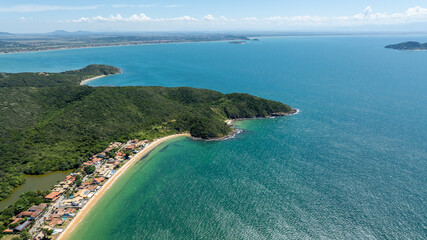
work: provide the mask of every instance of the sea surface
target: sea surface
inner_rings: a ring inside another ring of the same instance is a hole
[[[384,49],[385,45],[411,40],[427,42],[427,36],[413,35],[409,36],[374,36],[262,38],[260,42],[238,45],[225,42],[129,46],[0,55],[0,72],[43,71],[61,71],[79,68],[95,63],[113,65],[123,69],[123,74],[98,79],[89,83],[93,86],[109,85],[120,86],[136,85],[185,86],[213,89],[226,93],[243,92],[283,102],[301,110],[299,114],[291,116],[243,121],[235,124],[244,131],[233,139],[207,142],[182,138],[174,139],[160,146],[126,173],[106,194],[72,235],[71,239],[353,239],[427,239],[427,51],[403,51]]]

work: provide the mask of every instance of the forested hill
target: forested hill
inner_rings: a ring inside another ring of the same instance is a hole
[[[94,64],[78,70],[69,71],[58,73],[47,73],[43,72],[33,73],[29,72],[25,73],[0,73],[0,87],[49,87],[63,85],[79,85],[81,81],[98,76],[114,74],[120,73],[120,69],[115,67],[104,65],[98,65]]]
[[[102,69],[116,69],[108,66],[93,65],[81,70],[55,74],[55,82],[59,82],[58,86],[52,86],[52,80],[45,80],[53,74],[43,75],[46,79],[39,75],[37,79],[25,79],[29,73],[13,74],[13,78],[4,79],[0,92],[0,199],[8,196],[13,188],[24,182],[23,174],[41,174],[49,171],[70,169],[77,167],[90,156],[102,150],[112,141],[123,141],[135,138],[142,139],[151,139],[175,133],[190,132],[193,136],[206,139],[221,137],[228,134],[233,130],[225,123],[225,119],[263,117],[279,112],[286,113],[292,111],[290,107],[281,103],[245,94],[223,94],[219,92],[204,89],[153,87],[94,87],[77,85],[81,78],[69,78],[85,72],[94,66],[105,75]],[[98,75],[97,69],[84,76]]]

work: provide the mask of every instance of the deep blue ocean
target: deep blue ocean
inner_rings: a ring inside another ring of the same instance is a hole
[[[123,74],[101,78],[88,83],[93,86],[109,85],[120,86],[138,85],[145,86],[186,86],[217,90],[225,93],[244,92],[286,103],[301,110],[299,114],[293,116],[237,122],[244,131],[233,139],[216,142],[206,142],[180,138],[163,145],[131,170],[107,193],[72,239],[427,239],[427,51],[403,51],[384,49],[385,45],[411,40],[427,42],[427,36],[407,36],[373,36],[261,38],[262,41],[239,45],[222,42],[130,46],[23,53],[0,55],[0,72],[43,71],[62,71],[80,68],[90,64],[108,64],[122,68]]]

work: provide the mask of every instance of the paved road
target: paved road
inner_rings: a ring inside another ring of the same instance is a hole
[[[39,227],[43,224],[46,219],[48,219],[51,214],[52,210],[58,208],[64,199],[64,196],[61,196],[54,204],[50,205],[43,215],[42,215],[38,218],[36,220],[33,226],[29,231],[30,234],[32,235],[39,230],[40,230]]]

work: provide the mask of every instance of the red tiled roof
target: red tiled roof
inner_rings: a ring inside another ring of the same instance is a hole
[[[49,222],[49,226],[52,227],[57,226],[55,225],[62,224],[64,222],[61,218],[54,218]]]
[[[99,183],[105,180],[105,178],[104,177],[100,177],[98,178],[94,178],[93,182]]]
[[[75,179],[75,177],[70,175],[69,175],[67,176],[66,176],[65,180],[68,181],[69,180],[74,181]]]
[[[102,158],[96,158],[92,159],[92,162],[97,162],[102,160]]]
[[[23,219],[23,218],[14,217],[12,222],[9,224],[11,225],[16,223]]]
[[[46,196],[44,197],[47,199],[52,199],[54,202],[61,194],[60,192],[55,192],[55,191],[50,193]],[[55,200],[53,200],[54,198]]]

